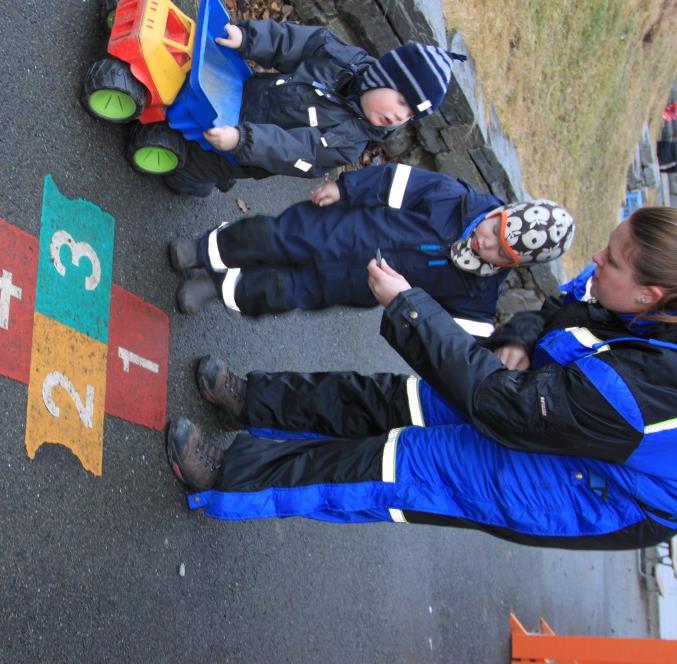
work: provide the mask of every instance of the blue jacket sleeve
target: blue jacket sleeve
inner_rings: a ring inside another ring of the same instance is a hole
[[[274,68],[283,73],[289,73],[293,71],[305,60],[311,58],[320,50],[324,49],[328,41],[336,41],[336,37],[326,29],[321,27],[296,25],[291,23],[278,23],[272,20],[249,20],[237,24],[244,34],[242,44],[238,50],[243,57],[254,61],[265,68]],[[356,52],[361,50],[354,46]]]
[[[370,206],[381,205],[430,213],[436,203],[455,200],[469,192],[469,188],[461,182],[443,174],[402,164],[389,164],[382,166],[376,166],[342,174],[338,182],[342,201],[351,206]]]
[[[367,138],[359,139],[363,134],[359,126],[359,120],[345,120],[341,131],[333,130],[329,142],[317,127],[301,127],[287,129],[271,124],[259,124],[246,122],[239,125],[240,140],[233,153],[240,164],[248,166],[256,166],[275,174],[312,178],[321,176],[332,168],[344,164],[352,163],[358,159],[368,142]]]

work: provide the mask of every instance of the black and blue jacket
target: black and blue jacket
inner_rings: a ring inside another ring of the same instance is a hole
[[[452,421],[468,422],[480,444],[464,444],[465,470],[472,478],[467,487],[500,480],[500,491],[489,501],[489,492],[469,511],[447,506],[442,513],[472,520],[528,538],[546,536],[544,543],[567,547],[567,537],[591,541],[611,535],[616,549],[645,546],[668,538],[677,528],[677,325],[633,323],[630,317],[619,316],[593,303],[575,302],[563,307],[548,301],[542,313],[520,313],[482,349],[421,291],[411,290],[390,307],[383,319],[382,333],[423,378],[413,400],[414,423],[435,429]],[[528,371],[508,371],[490,350],[513,340],[531,350],[532,368]],[[448,430],[452,441],[457,433]]]

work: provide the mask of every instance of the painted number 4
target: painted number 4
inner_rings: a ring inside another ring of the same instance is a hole
[[[44,402],[49,412],[56,418],[60,417],[60,408],[55,402],[52,395],[53,390],[57,387],[61,387],[66,391],[73,401],[79,416],[84,426],[91,429],[93,427],[94,401],[95,391],[92,385],[86,385],[86,399],[84,405],[79,394],[68,378],[61,372],[55,371],[48,374],[45,378],[42,388],[42,393]]]

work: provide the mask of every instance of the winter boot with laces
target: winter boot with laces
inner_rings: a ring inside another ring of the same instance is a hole
[[[211,488],[215,483],[222,465],[224,455],[224,451],[204,441],[202,434],[199,428],[186,418],[178,418],[170,421],[167,431],[167,454],[169,462],[176,476],[190,488],[200,491]]]
[[[181,238],[171,241],[168,245],[169,260],[172,267],[175,271],[184,271],[196,268],[204,267],[199,257],[198,252],[199,240]]]
[[[222,424],[227,430],[242,430],[247,424],[245,410],[245,401],[247,381],[230,371],[225,360],[212,355],[201,357],[197,366],[196,377],[198,388],[203,398],[219,408]]]

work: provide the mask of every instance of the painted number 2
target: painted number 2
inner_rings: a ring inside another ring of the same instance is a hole
[[[97,287],[101,278],[101,267],[99,259],[91,245],[85,242],[76,242],[68,232],[60,230],[53,234],[50,245],[50,255],[55,268],[61,276],[65,276],[66,272],[66,268],[61,261],[60,252],[62,246],[67,245],[71,251],[72,264],[77,267],[82,257],[88,258],[92,269],[90,275],[85,278],[85,289],[90,292]]]
[[[84,406],[80,396],[68,378],[61,372],[55,371],[48,374],[45,378],[42,388],[42,393],[44,402],[48,410],[53,416],[58,418],[60,415],[60,409],[56,404],[52,396],[52,392],[55,387],[59,386],[66,390],[73,401],[79,416],[85,427],[93,429],[94,399],[95,390],[92,385],[86,385],[86,400]]]

